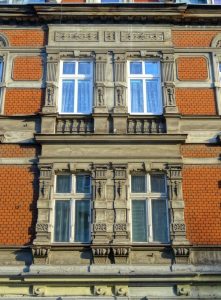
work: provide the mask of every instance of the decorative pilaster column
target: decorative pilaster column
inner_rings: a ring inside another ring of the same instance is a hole
[[[112,117],[113,117],[113,132],[116,134],[126,134],[127,132],[127,115],[128,109],[126,105],[126,90],[127,86],[126,81],[126,53],[115,53],[114,56],[114,105]]]
[[[118,166],[114,166],[114,203],[115,221],[113,231],[114,229],[114,239],[113,243],[116,244],[128,244],[129,242],[129,237],[128,230],[129,226],[128,221],[128,217],[127,206],[128,208],[127,199],[127,166],[125,165],[120,165]]]
[[[167,133],[175,133],[179,132],[179,118],[178,109],[176,105],[175,92],[174,73],[175,65],[174,54],[172,50],[171,51],[167,53],[163,52],[162,65],[162,71],[163,76],[162,81],[164,84],[163,88],[164,102],[164,114],[166,118],[167,129]]]
[[[96,134],[103,134],[108,133],[108,114],[107,101],[109,94],[109,90],[107,86],[107,80],[106,75],[107,71],[108,57],[107,53],[96,53],[96,76],[95,91],[94,108],[93,112],[94,122],[94,129]]]
[[[50,223],[50,204],[51,200],[52,174],[52,165],[40,165],[39,168],[40,168],[39,189],[39,198],[37,202],[38,212],[38,218],[36,226],[36,238],[34,241],[34,245],[45,245],[50,244],[51,240]]]
[[[42,110],[43,113],[41,123],[41,133],[52,133],[52,135],[55,131],[55,126],[56,118],[54,114],[57,113],[57,104],[58,82],[58,73],[59,55],[57,54],[48,54],[47,58],[47,62],[46,87],[44,103]]]
[[[95,165],[94,168],[92,172],[93,184],[93,206],[94,210],[93,214],[94,214],[93,218],[94,222],[93,227],[92,244],[108,244],[109,242],[108,230],[107,225],[107,205],[108,207],[106,194],[107,192],[107,172],[108,168],[107,165]]]
[[[180,165],[168,165],[168,181],[169,195],[169,199],[171,214],[171,223],[170,232],[173,246],[174,245],[188,245],[189,243],[186,238],[186,227],[184,217],[184,204],[182,190],[182,166]]]
[[[43,108],[43,113],[55,113],[57,112],[56,101],[57,96],[58,76],[57,78],[58,71],[59,55],[57,54],[48,54],[47,59],[47,67],[46,84],[47,82],[46,91],[45,102]]]

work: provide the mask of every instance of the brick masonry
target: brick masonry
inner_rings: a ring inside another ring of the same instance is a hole
[[[0,230],[0,245],[27,245],[31,243],[34,237],[35,231],[35,225],[37,216],[36,203],[38,195],[37,193],[38,189],[37,180],[38,173],[36,168],[32,166],[23,166],[1,165],[0,168]]]
[[[0,156],[1,158],[18,157],[34,157],[38,155],[40,155],[40,146],[34,145],[28,145],[20,144],[22,145],[16,144],[0,144]]]
[[[209,144],[206,145],[202,144],[194,145],[190,144],[184,144],[186,145],[181,145],[181,154],[183,157],[190,158],[216,158],[220,157],[221,153],[221,146],[216,144],[213,145]]]
[[[221,243],[221,194],[221,166],[193,166],[185,166],[183,172],[183,190],[185,206],[185,220],[187,228],[187,237],[191,243],[196,244],[209,245]]]
[[[44,90],[42,89],[25,89],[13,88],[11,89],[7,89],[5,97],[4,113],[5,115],[24,114],[35,114],[39,112],[40,112],[43,102]]]
[[[177,66],[177,76],[179,80],[184,81],[189,81],[187,80],[194,81],[204,81],[208,79],[208,74],[207,61],[205,57],[180,57],[176,60]]]
[[[172,32],[172,39],[174,47],[182,48],[186,48],[205,47],[210,47],[211,45],[212,40],[217,34],[221,32],[221,31],[201,31],[203,30],[198,31],[194,31],[190,30],[190,31],[175,30],[173,31]]]
[[[24,56],[22,57],[16,57],[13,62],[13,73],[12,78],[15,80],[35,80],[37,81],[41,79],[43,74],[43,69],[42,58],[40,57],[35,56],[35,57]]]
[[[41,47],[45,45],[47,40],[45,31],[41,29],[37,29],[33,30],[34,29],[21,30],[17,29],[13,29],[11,30],[1,30],[0,33],[4,34],[7,38],[10,46],[23,47]]]
[[[176,100],[179,111],[182,115],[216,115],[216,106],[215,93],[214,89],[202,88],[176,88]]]

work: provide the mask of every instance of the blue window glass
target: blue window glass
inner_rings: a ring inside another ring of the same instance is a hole
[[[74,100],[75,86],[75,81],[73,80],[63,80],[62,85],[62,105],[61,112],[65,113],[69,113],[67,112],[73,113],[74,111],[74,103],[73,98]]]
[[[67,62],[63,63],[63,74],[75,74],[75,63],[73,62]]]
[[[130,65],[130,74],[142,74],[142,63],[140,62],[131,62]]]

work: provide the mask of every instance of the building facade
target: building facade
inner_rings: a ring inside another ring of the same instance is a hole
[[[23,1],[17,2],[3,0],[0,9],[0,95],[1,99],[0,134],[0,298],[25,299],[102,299],[140,300],[161,299],[221,299],[221,167],[220,162],[221,124],[221,8],[219,1],[209,2],[200,1],[187,3],[133,1],[138,3],[114,1],[87,2],[59,1]]]

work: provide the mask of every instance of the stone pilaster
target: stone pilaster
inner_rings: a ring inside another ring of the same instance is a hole
[[[34,241],[34,245],[42,245],[49,244],[51,241],[50,224],[50,203],[51,199],[52,177],[52,165],[40,165],[39,168],[40,168],[39,189],[39,198],[37,202],[38,212],[38,218],[36,226],[36,238]]]
[[[129,226],[128,221],[128,213],[127,206],[128,208],[127,193],[127,166],[125,165],[115,165],[114,168],[114,210],[115,216],[114,220],[115,220],[113,228],[114,234],[114,239],[113,243],[116,244],[128,244],[129,242],[129,237],[128,230]]]
[[[168,178],[169,200],[171,216],[170,233],[172,241],[172,245],[176,246],[177,245],[187,245],[189,244],[186,238],[186,227],[184,217],[184,204],[182,190],[182,166],[180,165],[168,165]]]

